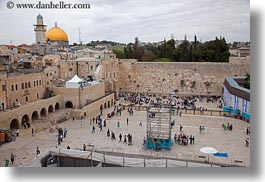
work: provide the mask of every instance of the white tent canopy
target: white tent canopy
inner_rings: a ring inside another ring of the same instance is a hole
[[[72,79],[66,82],[66,88],[79,88],[80,87],[79,83],[84,81],[76,75],[72,78]]]
[[[209,147],[204,147],[199,150],[202,152],[208,154],[214,154],[218,152],[215,148]]]

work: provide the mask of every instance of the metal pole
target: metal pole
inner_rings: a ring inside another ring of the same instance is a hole
[[[57,164],[59,168],[60,166],[60,146],[59,148],[59,152],[58,159],[58,163]]]
[[[123,168],[125,165],[125,160],[123,155]]]

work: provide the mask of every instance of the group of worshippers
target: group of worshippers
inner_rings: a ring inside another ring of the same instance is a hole
[[[130,146],[132,146],[132,135],[130,133],[126,135],[124,135],[124,138],[123,136],[120,132],[119,137],[119,142],[122,142],[122,136],[124,139],[123,138],[123,143],[128,144]],[[112,141],[115,140],[116,142],[116,136],[114,132],[109,130],[108,128],[107,133],[107,137],[110,137]],[[127,141],[128,139],[128,143]]]
[[[57,130],[58,136],[57,134],[58,138],[58,145],[59,145],[63,142],[63,138],[67,138],[66,137],[68,130],[66,128],[62,129],[63,128],[57,128]]]
[[[110,118],[114,116],[119,116],[117,115],[121,116],[121,113],[123,109],[123,106],[120,105],[116,106],[115,104],[113,111],[111,113],[107,114],[107,117]]]
[[[180,145],[185,145],[185,146],[189,144],[192,145],[190,144],[194,144],[195,140],[195,136],[194,135],[190,135],[190,136],[183,133],[183,132],[179,132],[181,133],[177,135],[176,133],[174,137],[174,142]]]

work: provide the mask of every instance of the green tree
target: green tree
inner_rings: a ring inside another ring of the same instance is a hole
[[[115,55],[116,53],[116,57],[119,59],[125,59],[125,55],[123,51],[119,49],[114,49],[112,50]]]
[[[148,50],[147,49],[144,53],[143,61],[147,62],[151,62],[156,60],[156,56],[152,51]]]
[[[133,45],[133,49],[132,54],[133,58],[138,60],[139,61],[143,61],[144,51],[143,47],[142,47],[138,44],[140,43],[138,37],[135,38],[135,43]]]

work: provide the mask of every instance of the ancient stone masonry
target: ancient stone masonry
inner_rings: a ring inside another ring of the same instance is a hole
[[[238,63],[187,63],[182,62],[176,63],[156,63],[125,61],[119,64],[120,75],[119,80],[120,88],[120,92],[138,92],[147,93],[164,94],[168,94],[174,91],[180,95],[222,95],[223,91],[223,84],[226,76],[241,75],[245,75],[250,72],[250,66],[249,62],[237,64]]]

